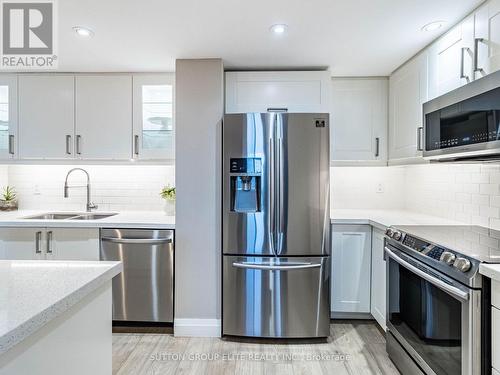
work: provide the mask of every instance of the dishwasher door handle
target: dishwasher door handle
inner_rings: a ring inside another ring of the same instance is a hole
[[[102,237],[101,240],[103,241],[122,244],[153,244],[172,243],[172,238],[145,239],[123,238],[109,237]]]

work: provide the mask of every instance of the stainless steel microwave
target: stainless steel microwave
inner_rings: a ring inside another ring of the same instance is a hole
[[[428,102],[423,105],[424,125],[424,137],[423,157],[432,161],[461,161],[474,160],[483,161],[500,160],[500,72],[496,72],[466,85]]]

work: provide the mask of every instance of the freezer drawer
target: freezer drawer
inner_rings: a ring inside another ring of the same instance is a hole
[[[223,335],[266,337],[296,338],[329,337],[329,257],[302,257],[284,258],[223,256]]]
[[[101,254],[100,259],[106,261],[122,261],[124,271],[113,279],[113,320],[118,321],[151,322],[173,322],[173,291],[174,263],[173,230],[101,229]]]

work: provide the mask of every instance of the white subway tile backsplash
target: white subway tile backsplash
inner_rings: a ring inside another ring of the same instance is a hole
[[[89,172],[91,180],[91,195],[94,202],[99,205],[99,210],[120,211],[138,210],[151,211],[161,211],[165,204],[159,194],[163,186],[169,184],[175,187],[175,171],[173,166],[143,165],[89,165],[87,166],[77,166],[85,169]],[[20,209],[67,210],[81,210],[85,208],[86,198],[86,191],[84,187],[70,189],[68,198],[63,198],[63,187],[66,174],[74,166],[64,165],[10,165],[8,166],[0,166],[0,182],[4,185],[8,184],[15,187],[18,193]],[[69,185],[85,186],[86,182],[86,177],[84,173],[76,171],[69,178]]]

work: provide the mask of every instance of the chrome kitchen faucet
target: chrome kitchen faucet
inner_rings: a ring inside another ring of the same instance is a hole
[[[86,211],[91,213],[92,209],[98,209],[98,206],[90,201],[90,178],[89,173],[85,170],[81,168],[73,168],[67,173],[64,185],[64,197],[67,198],[68,196],[68,191],[70,187],[72,188],[79,187],[86,187],[87,195]],[[71,173],[78,170],[81,171],[85,173],[87,177],[87,182],[86,186],[76,186],[78,185],[73,186],[68,186],[68,178]]]

